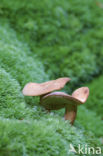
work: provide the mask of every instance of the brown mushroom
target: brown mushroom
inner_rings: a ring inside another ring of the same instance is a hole
[[[23,95],[28,96],[41,96],[42,98],[42,96],[55,90],[59,90],[63,88],[68,81],[70,81],[70,78],[66,77],[62,78],[59,78],[55,80],[47,81],[49,82],[39,83],[35,83],[29,82],[31,83],[26,84],[23,90]]]
[[[64,116],[65,120],[70,120],[70,123],[73,124],[76,117],[77,111],[77,106],[86,102],[87,99],[89,94],[89,90],[88,87],[84,87],[80,88],[74,91],[72,95],[72,96],[62,92],[56,92],[50,93],[42,97],[41,101],[40,102],[41,105],[45,107],[45,109],[50,110],[57,110],[63,108],[65,108],[65,114]]]

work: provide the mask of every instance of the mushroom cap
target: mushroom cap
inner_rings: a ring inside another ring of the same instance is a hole
[[[40,105],[44,106],[46,109],[51,110],[56,110],[66,107],[77,106],[81,104],[85,103],[89,95],[89,88],[87,87],[82,87],[78,89],[73,92],[72,96],[67,94],[63,92],[56,92],[50,93],[42,97],[41,102],[40,100]]]
[[[89,88],[87,87],[82,87],[78,89],[77,89],[72,93],[72,97],[73,97],[79,100],[83,103],[85,103],[89,95]]]
[[[50,110],[56,110],[66,107],[70,107],[74,105],[74,106],[82,104],[82,103],[83,102],[78,99],[72,96],[62,92],[52,92],[54,93],[50,93],[42,97],[41,102],[40,100],[40,105],[41,105],[47,109]]]
[[[47,81],[49,82],[39,83],[35,83],[29,82],[31,83],[26,84],[23,90],[23,95],[28,96],[38,96],[46,94],[51,92],[55,90],[59,90],[63,88],[68,81],[70,81],[70,78],[66,77],[62,78],[59,78],[55,80]]]

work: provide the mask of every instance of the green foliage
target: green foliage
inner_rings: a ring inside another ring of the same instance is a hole
[[[1,67],[5,69],[8,72],[16,79],[17,79],[19,83],[20,83],[22,87],[28,82],[37,82],[46,81],[48,77],[45,73],[44,70],[43,66],[39,60],[37,58],[33,59],[33,58],[29,56],[30,50],[27,45],[24,44],[19,41],[18,40],[15,33],[12,29],[9,28],[7,24],[1,24],[0,29],[0,63]],[[41,76],[42,74],[42,78]]]
[[[95,79],[90,83],[86,85],[89,87],[90,91],[90,96],[89,97],[86,105],[88,109],[92,109],[91,110],[96,112],[98,115],[102,117],[103,120],[103,76],[102,75],[98,78]]]
[[[40,117],[40,115],[44,114],[41,110],[39,106],[38,109],[36,107],[30,108],[30,107],[26,105],[24,98],[24,97],[21,92],[21,88],[19,84],[16,80],[12,78],[10,74],[5,71],[4,69],[0,68],[0,116],[7,118],[20,119],[21,119],[21,120],[25,118],[25,119],[28,118],[28,119],[30,118],[39,119]]]
[[[35,41],[37,45],[53,45],[57,44],[64,45],[62,44],[68,45],[73,42],[78,41],[85,35],[90,33],[91,32],[95,32],[93,33],[98,34],[98,32],[93,31],[98,28],[103,24],[102,17],[103,10],[99,8],[95,0],[88,0],[80,1],[82,0],[73,1],[63,0],[59,1],[59,0],[54,1],[56,0],[49,1],[45,0],[41,3],[40,2],[42,1],[30,0],[28,4],[28,0],[23,0],[22,2],[19,0],[15,2],[12,0],[9,2],[5,1],[7,0],[2,0],[0,7],[1,8],[1,12],[0,12],[2,17],[9,17],[9,19],[12,25],[19,31],[24,33],[25,32],[30,34],[31,39]],[[81,46],[86,45],[87,41],[82,45],[81,43]],[[91,41],[91,37],[89,40]],[[11,12],[11,14],[8,13]]]
[[[30,54],[31,53],[29,47],[28,48],[27,44],[23,43],[18,40],[15,32],[11,29],[10,29],[8,25],[4,22],[5,23],[1,23],[0,28],[0,64],[2,68],[3,68],[12,75],[13,79],[14,77],[20,84],[22,89],[26,83],[31,82],[42,82],[46,81],[48,78],[49,77],[45,74],[43,65],[42,64],[36,57],[34,58],[31,57]],[[33,105],[37,102],[37,98],[34,98],[28,97],[24,99],[26,99],[27,103],[29,103]]]
[[[7,73],[6,72],[6,71],[1,68],[0,69],[0,116],[8,117],[17,118],[17,115],[19,118],[20,112],[21,110],[25,108],[25,105],[24,98],[21,93],[20,89],[21,89],[18,83],[15,79],[12,79],[10,75]]]
[[[74,126],[70,126],[69,121],[65,121],[61,118],[64,114],[64,110],[58,111],[48,114],[38,104],[38,99],[29,97],[24,98],[21,92],[22,89],[26,83],[31,81],[36,82],[42,82],[53,78],[57,78],[60,76],[67,76],[71,77],[73,83],[69,84],[67,91],[73,87],[82,86],[84,82],[91,80],[96,75],[101,74],[103,67],[103,50],[102,45],[103,35],[103,10],[100,6],[101,3],[91,0],[75,0],[77,1],[69,0],[54,0],[50,1],[46,0],[41,1],[31,0],[29,2],[26,0],[9,0],[11,1],[3,0],[0,3],[0,16],[1,20],[0,25],[0,156],[17,156],[21,155],[26,156],[45,156],[69,156],[76,155],[68,153],[69,149],[69,144],[72,143],[76,149],[78,144],[87,145],[94,147],[101,146],[100,141],[103,137],[103,121],[101,120],[102,114],[102,102],[103,104],[102,95],[102,76],[87,86],[90,88],[90,95],[86,104],[87,108],[83,106],[78,107],[78,114]]]
[[[20,120],[27,119],[35,119],[39,120],[41,117],[45,116],[45,111],[44,113],[40,106],[31,107],[27,105],[26,104],[24,98],[24,97],[21,92],[21,88],[19,84],[16,80],[12,78],[10,74],[5,71],[4,69],[0,68],[0,116],[7,118],[20,119]]]
[[[46,70],[51,69],[47,72],[51,75],[52,78],[52,74],[54,77],[58,77],[58,72],[59,74],[59,76],[67,76],[71,78],[74,86],[78,81],[83,82],[83,81],[87,81],[87,76],[89,81],[90,80],[94,74],[94,73],[98,73],[98,69],[96,63],[96,57],[92,54],[90,53],[89,49],[85,49],[84,51],[80,53],[79,51],[75,52],[72,55],[71,51],[72,47],[73,46],[67,47],[60,46],[59,48],[57,47],[52,48],[50,47],[40,48],[42,49],[37,48],[36,51],[38,51],[38,56],[42,58],[43,61],[44,59],[44,63],[46,67]]]
[[[51,78],[55,78],[61,76],[69,76],[73,79],[73,83],[77,84],[85,81],[92,80],[93,76],[99,74],[102,70],[103,66],[102,61],[103,63],[103,53],[102,42],[103,36],[102,38],[103,27],[102,29],[103,22],[102,17],[103,13],[103,9],[100,8],[101,3],[97,2],[93,0],[82,0],[84,1],[79,0],[75,1],[69,0],[55,0],[50,1],[44,0],[41,4],[40,0],[36,1],[37,0],[30,0],[28,4],[27,1],[23,0],[21,4],[20,0],[16,1],[16,3],[12,0],[8,4],[6,0],[3,0],[0,7],[1,9],[0,16],[8,19],[9,16],[9,21],[13,28],[24,36],[25,39],[29,44],[33,53],[38,55],[41,59],[45,65],[45,69],[49,74]]]
[[[80,144],[85,147],[85,144],[89,145],[87,139],[88,141],[87,136],[84,132],[79,129],[72,127],[67,123],[61,120],[58,120],[51,117],[47,119],[39,121],[27,121],[29,120],[20,121],[12,120],[0,119],[0,154],[2,155],[4,154],[10,156],[27,155],[32,156],[36,155],[37,156],[50,156],[48,155],[55,156],[69,156],[69,144],[72,143],[76,149],[79,143]],[[96,147],[96,141],[92,139],[90,135],[88,134],[89,138],[90,137],[89,141],[92,140],[92,146]],[[70,153],[72,154],[70,155],[76,155],[74,154]]]
[[[101,116],[99,116],[94,112],[91,110],[86,109],[84,106],[80,106],[80,108],[78,108],[78,112],[77,117],[78,125],[76,126],[81,125],[85,130],[89,131],[93,132],[93,133],[95,136],[101,138],[99,137],[103,137],[103,122],[100,117]],[[87,104],[86,102],[85,106]]]

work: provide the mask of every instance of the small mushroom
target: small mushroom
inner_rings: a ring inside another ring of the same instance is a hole
[[[65,120],[70,120],[70,123],[73,124],[76,117],[77,111],[77,106],[86,102],[87,99],[89,94],[89,88],[87,87],[82,87],[74,91],[72,95],[69,95],[63,92],[56,92],[50,93],[42,97],[41,102],[40,100],[40,104],[48,110],[57,110],[63,108],[65,108],[65,114],[64,116]]]
[[[23,90],[23,95],[28,96],[41,96],[42,99],[42,96],[55,90],[59,90],[63,88],[68,81],[70,81],[70,78],[66,77],[62,78],[59,78],[55,80],[47,81],[49,82],[39,83],[35,83],[29,82],[31,83],[26,84]]]

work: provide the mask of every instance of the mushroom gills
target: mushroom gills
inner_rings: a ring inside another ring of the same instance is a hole
[[[75,100],[73,100],[73,98],[67,94],[66,93],[58,92],[54,92],[52,93],[45,95],[47,96],[42,97],[42,101],[41,99],[40,104],[41,105],[44,107],[46,108],[44,109],[51,110],[56,110],[64,108],[68,106],[71,107],[73,105],[75,105]],[[79,101],[78,102],[79,104]]]
[[[46,108],[44,109],[51,110],[57,110],[65,107],[66,102],[64,101],[62,97],[57,97],[59,96],[54,97],[56,96],[52,96],[44,99],[42,97],[42,101],[39,103],[44,107]]]

